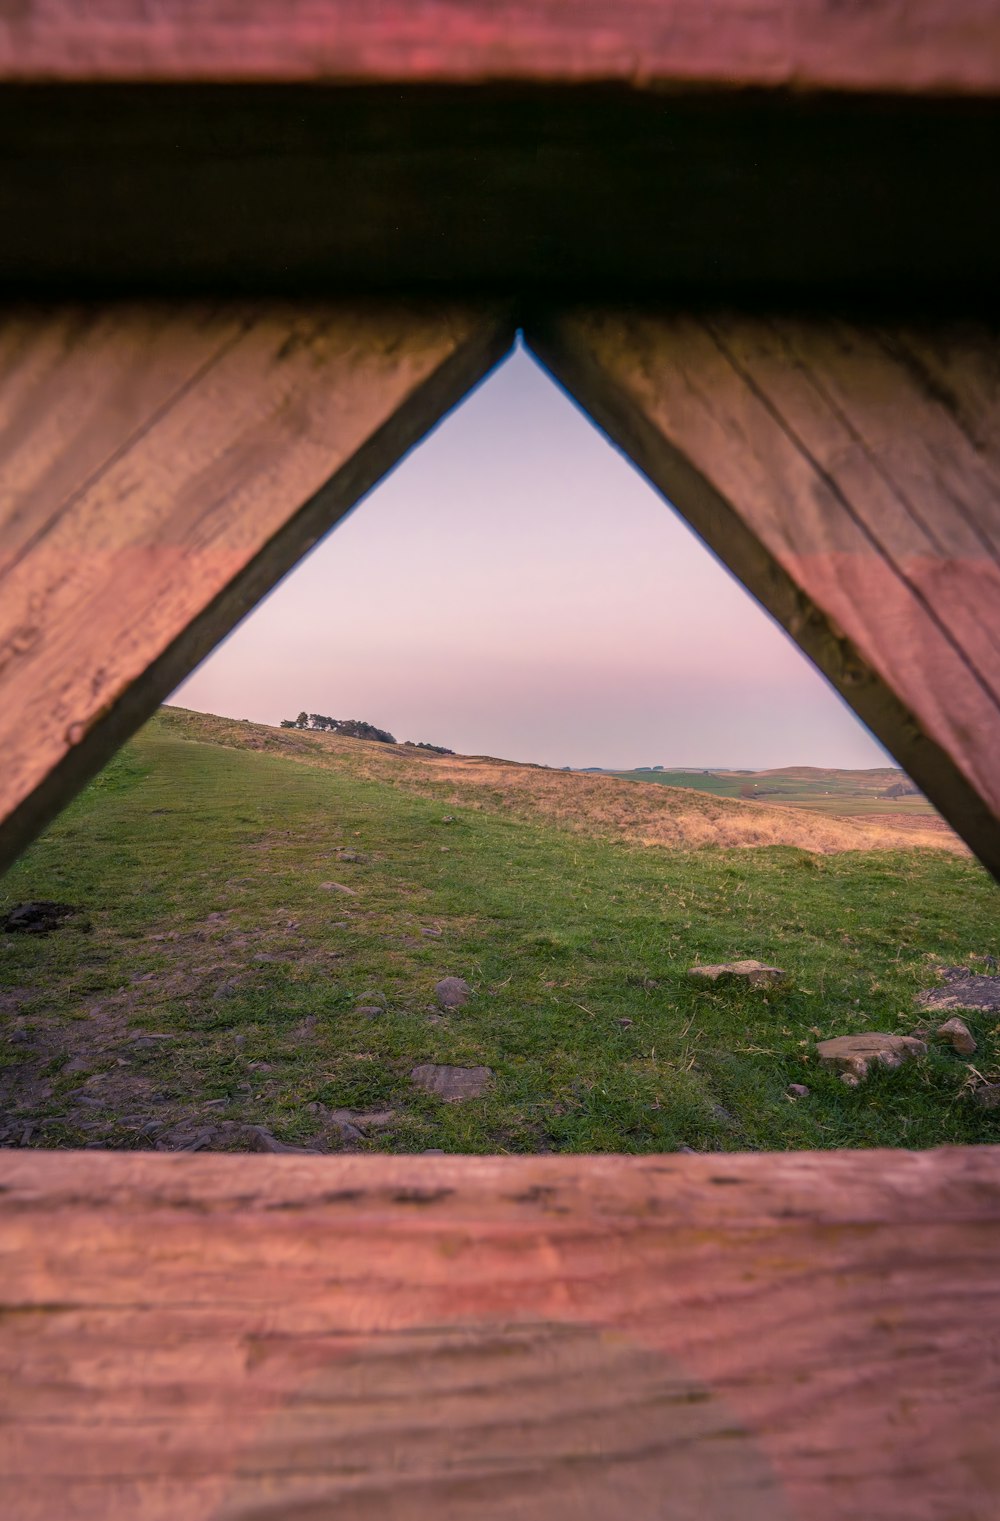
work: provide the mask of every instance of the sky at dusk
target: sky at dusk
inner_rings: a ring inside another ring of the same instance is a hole
[[[304,710],[367,720],[403,739],[426,740],[460,751],[573,767],[646,765],[759,768],[801,764],[858,767],[886,764],[883,751],[801,653],[658,495],[524,350],[519,350],[454,411],[315,549],[183,684],[170,701],[217,714],[273,723]]]

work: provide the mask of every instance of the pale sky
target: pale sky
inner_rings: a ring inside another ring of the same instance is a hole
[[[625,768],[641,765],[761,768],[786,765],[871,766],[886,764],[884,752],[796,647],[656,492],[522,349],[458,407],[322,542],[182,685],[171,700],[200,710],[274,724],[303,710],[367,720],[403,739],[428,740],[459,751],[549,764]]]

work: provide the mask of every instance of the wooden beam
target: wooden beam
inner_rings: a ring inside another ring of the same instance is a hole
[[[994,873],[1000,875],[1000,475],[1000,337],[984,328],[933,329],[719,315],[709,318],[604,311],[543,318],[527,330],[533,349],[796,640]]]
[[[717,90],[677,93],[620,84],[500,84],[323,87],[256,85],[7,85],[0,93],[0,290],[47,297],[254,292],[278,294],[427,291],[445,299],[522,294],[565,302],[570,294],[613,301],[634,298],[830,307],[837,299],[899,309],[977,312],[996,308],[1000,210],[995,174],[1000,155],[1000,101]]]
[[[1000,1149],[961,1151],[626,1158],[290,1158],[14,1153],[0,1155],[0,1504],[7,1521],[210,1521],[452,1517],[603,1521],[669,1516],[682,1521],[938,1521],[994,1521],[1000,1478],[995,1426],[1000,1384]]]
[[[10,9],[0,23],[0,77],[33,80],[205,80],[473,82],[488,80],[617,80],[646,89],[672,85],[773,86],[824,90],[1000,92],[1000,34],[993,0],[911,0],[905,7],[885,0],[847,7],[832,0],[620,0],[612,6],[605,0],[416,0],[383,0],[376,5],[337,0],[147,0],[29,0]]]
[[[237,621],[499,358],[513,339],[506,311],[328,305],[307,307],[245,306],[63,308],[8,312],[0,327],[0,644],[0,865],[6,864]]]

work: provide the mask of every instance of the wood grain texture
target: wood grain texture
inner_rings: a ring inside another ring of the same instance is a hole
[[[993,0],[912,0],[904,6],[883,0],[848,6],[829,0],[619,0],[614,6],[602,0],[389,0],[240,0],[86,0],[30,0],[5,9],[0,25],[0,78],[79,80],[299,80],[475,81],[496,79],[621,80],[644,88],[669,83],[885,91],[997,92],[1000,88],[1000,32]]]
[[[22,312],[0,324],[0,741],[0,862],[8,861],[235,623],[498,358],[511,341],[513,326],[501,310],[244,306],[156,308],[147,306]]]
[[[1000,395],[975,364],[967,384],[956,351],[962,335],[922,337],[837,322],[590,312],[541,320],[528,330],[532,347],[766,607],[778,618],[995,874],[1000,874],[1000,543],[995,445],[980,445],[1000,432]],[[948,352],[952,387],[927,382],[927,367],[907,357],[922,343],[927,353]],[[990,335],[980,331],[977,355],[987,352]]]
[[[935,1152],[631,1158],[281,1158],[4,1153],[0,1159],[0,1501],[6,1521],[202,1521],[310,1521],[383,1517],[622,1521],[857,1521],[994,1521],[1000,1472],[995,1436],[1000,1394],[1000,1149]]]

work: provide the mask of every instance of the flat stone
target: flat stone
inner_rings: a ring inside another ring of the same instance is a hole
[[[742,960],[724,964],[694,966],[689,969],[688,976],[694,980],[713,984],[731,982],[741,982],[748,986],[756,988],[777,987],[787,983],[788,975],[784,970],[753,960]]]
[[[866,1032],[862,1034],[831,1038],[817,1043],[817,1051],[822,1065],[826,1068],[860,1080],[867,1076],[870,1065],[874,1062],[892,1068],[900,1066],[904,1060],[927,1053],[927,1042],[911,1036],[901,1036],[878,1032]]]
[[[414,1068],[409,1076],[412,1083],[423,1091],[448,1102],[460,1101],[480,1097],[485,1091],[493,1077],[493,1072],[486,1066],[464,1067],[430,1064],[423,1064]]]
[[[471,990],[468,984],[464,979],[456,977],[446,977],[438,982],[435,987],[435,995],[438,1005],[442,1008],[451,1008],[458,1007],[466,1003],[471,994]]]
[[[385,1008],[380,1005],[359,1005],[354,1011],[356,1015],[370,1019],[378,1017],[385,1013]]]
[[[348,886],[335,882],[331,881],[329,882],[324,882],[320,884],[321,889],[328,891],[333,891],[352,896],[357,896],[356,892]]]
[[[956,1017],[952,1017],[940,1025],[936,1031],[937,1036],[949,1041],[953,1049],[961,1055],[973,1055],[977,1049],[977,1042],[964,1021]]]
[[[991,1012],[1000,1012],[1000,975],[970,975],[948,981],[945,987],[923,990],[917,994],[917,1002],[923,1007],[934,1010],[964,1009]]]
[[[790,1097],[797,1098],[808,1097],[810,1093],[810,1089],[806,1085],[799,1083],[793,1083],[788,1085],[787,1092]]]
[[[978,1086],[973,1092],[973,1100],[983,1108],[991,1110],[1000,1108],[1000,1083],[988,1083]]]

